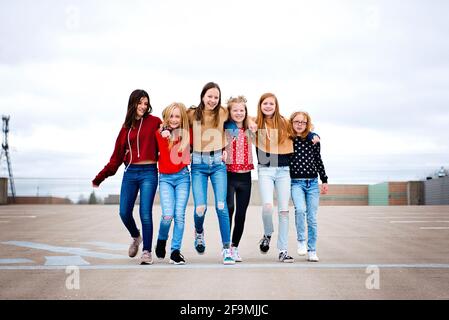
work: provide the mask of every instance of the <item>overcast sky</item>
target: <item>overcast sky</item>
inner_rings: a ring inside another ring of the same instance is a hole
[[[279,100],[281,113],[287,116],[299,109],[309,111],[322,140],[322,154],[330,183],[374,183],[386,181],[419,180],[443,166],[449,169],[449,0],[420,1],[334,1],[82,1],[0,1],[0,112],[11,116],[9,142],[15,177],[74,178],[89,182],[106,164],[112,152],[116,136],[124,119],[129,95],[137,87],[149,92],[155,115],[160,116],[163,108],[174,101],[181,101],[188,106],[199,103],[200,92],[205,82],[214,81],[221,85],[223,102],[229,95],[246,95],[250,113],[255,115],[258,98],[265,92],[274,92]],[[122,178],[123,167],[112,180],[116,182]],[[1,173],[6,173],[4,160]]]

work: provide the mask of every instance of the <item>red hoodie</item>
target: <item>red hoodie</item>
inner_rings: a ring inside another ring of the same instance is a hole
[[[142,161],[157,161],[158,157],[158,149],[155,134],[162,122],[160,118],[150,115],[137,122],[136,127],[131,129],[122,127],[117,138],[114,150],[109,162],[95,178],[92,182],[95,185],[99,186],[106,178],[115,174],[122,163],[130,164]]]

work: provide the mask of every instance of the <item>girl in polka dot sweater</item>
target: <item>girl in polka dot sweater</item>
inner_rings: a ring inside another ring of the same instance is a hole
[[[293,154],[290,160],[291,194],[295,209],[295,221],[297,234],[298,248],[297,252],[301,256],[308,254],[308,261],[319,262],[316,252],[317,230],[317,223],[316,218],[319,202],[320,189],[318,182],[318,174],[322,182],[321,189],[321,193],[326,194],[328,190],[327,177],[320,153],[320,143],[313,144],[307,137],[313,128],[311,118],[307,112],[300,111],[292,114],[290,120],[293,130]],[[306,246],[305,223],[307,219],[308,237]]]

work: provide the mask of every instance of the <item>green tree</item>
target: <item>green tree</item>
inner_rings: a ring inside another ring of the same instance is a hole
[[[97,204],[98,202],[97,197],[96,199],[95,193],[93,190],[92,193],[90,195],[89,199],[88,204]]]

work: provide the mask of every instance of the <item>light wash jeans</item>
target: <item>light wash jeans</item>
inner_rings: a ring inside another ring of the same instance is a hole
[[[316,217],[319,204],[319,197],[320,193],[318,179],[292,179],[291,186],[292,199],[295,207],[295,221],[298,241],[306,241],[305,230],[305,219],[307,219],[308,235],[308,242],[307,240],[308,251],[316,251],[317,231],[317,222]]]
[[[139,191],[140,193],[140,201],[139,210],[142,227],[143,249],[151,252],[153,232],[152,209],[158,182],[158,172],[156,164],[136,165],[131,164],[124,173],[121,186],[119,211],[122,221],[132,237],[138,237],[140,232],[133,217],[133,209]]]
[[[274,232],[273,223],[273,202],[274,189],[276,189],[278,207],[279,229],[277,246],[279,250],[287,250],[288,246],[288,237],[289,221],[288,208],[290,196],[291,183],[289,167],[288,166],[276,167],[266,167],[259,165],[258,168],[258,178],[260,194],[263,206],[262,213],[262,217],[265,235],[270,236]]]
[[[229,216],[226,198],[227,198],[227,172],[225,163],[221,159],[222,155],[221,152],[210,155],[203,155],[194,152],[192,155],[191,172],[192,178],[192,189],[194,200],[194,219],[196,232],[202,233],[205,215],[207,210],[207,200],[208,178],[211,180],[215,198],[215,206],[218,219],[222,242],[224,248],[229,248],[230,244],[230,225]],[[197,208],[203,206],[205,210],[201,213],[197,213]]]
[[[162,213],[159,230],[158,239],[163,240],[167,240],[172,220],[174,220],[173,235],[171,246],[171,252],[181,249],[185,222],[185,211],[189,197],[190,191],[190,174],[187,166],[185,167],[178,172],[171,174],[164,174],[160,173],[159,178],[159,190]]]

